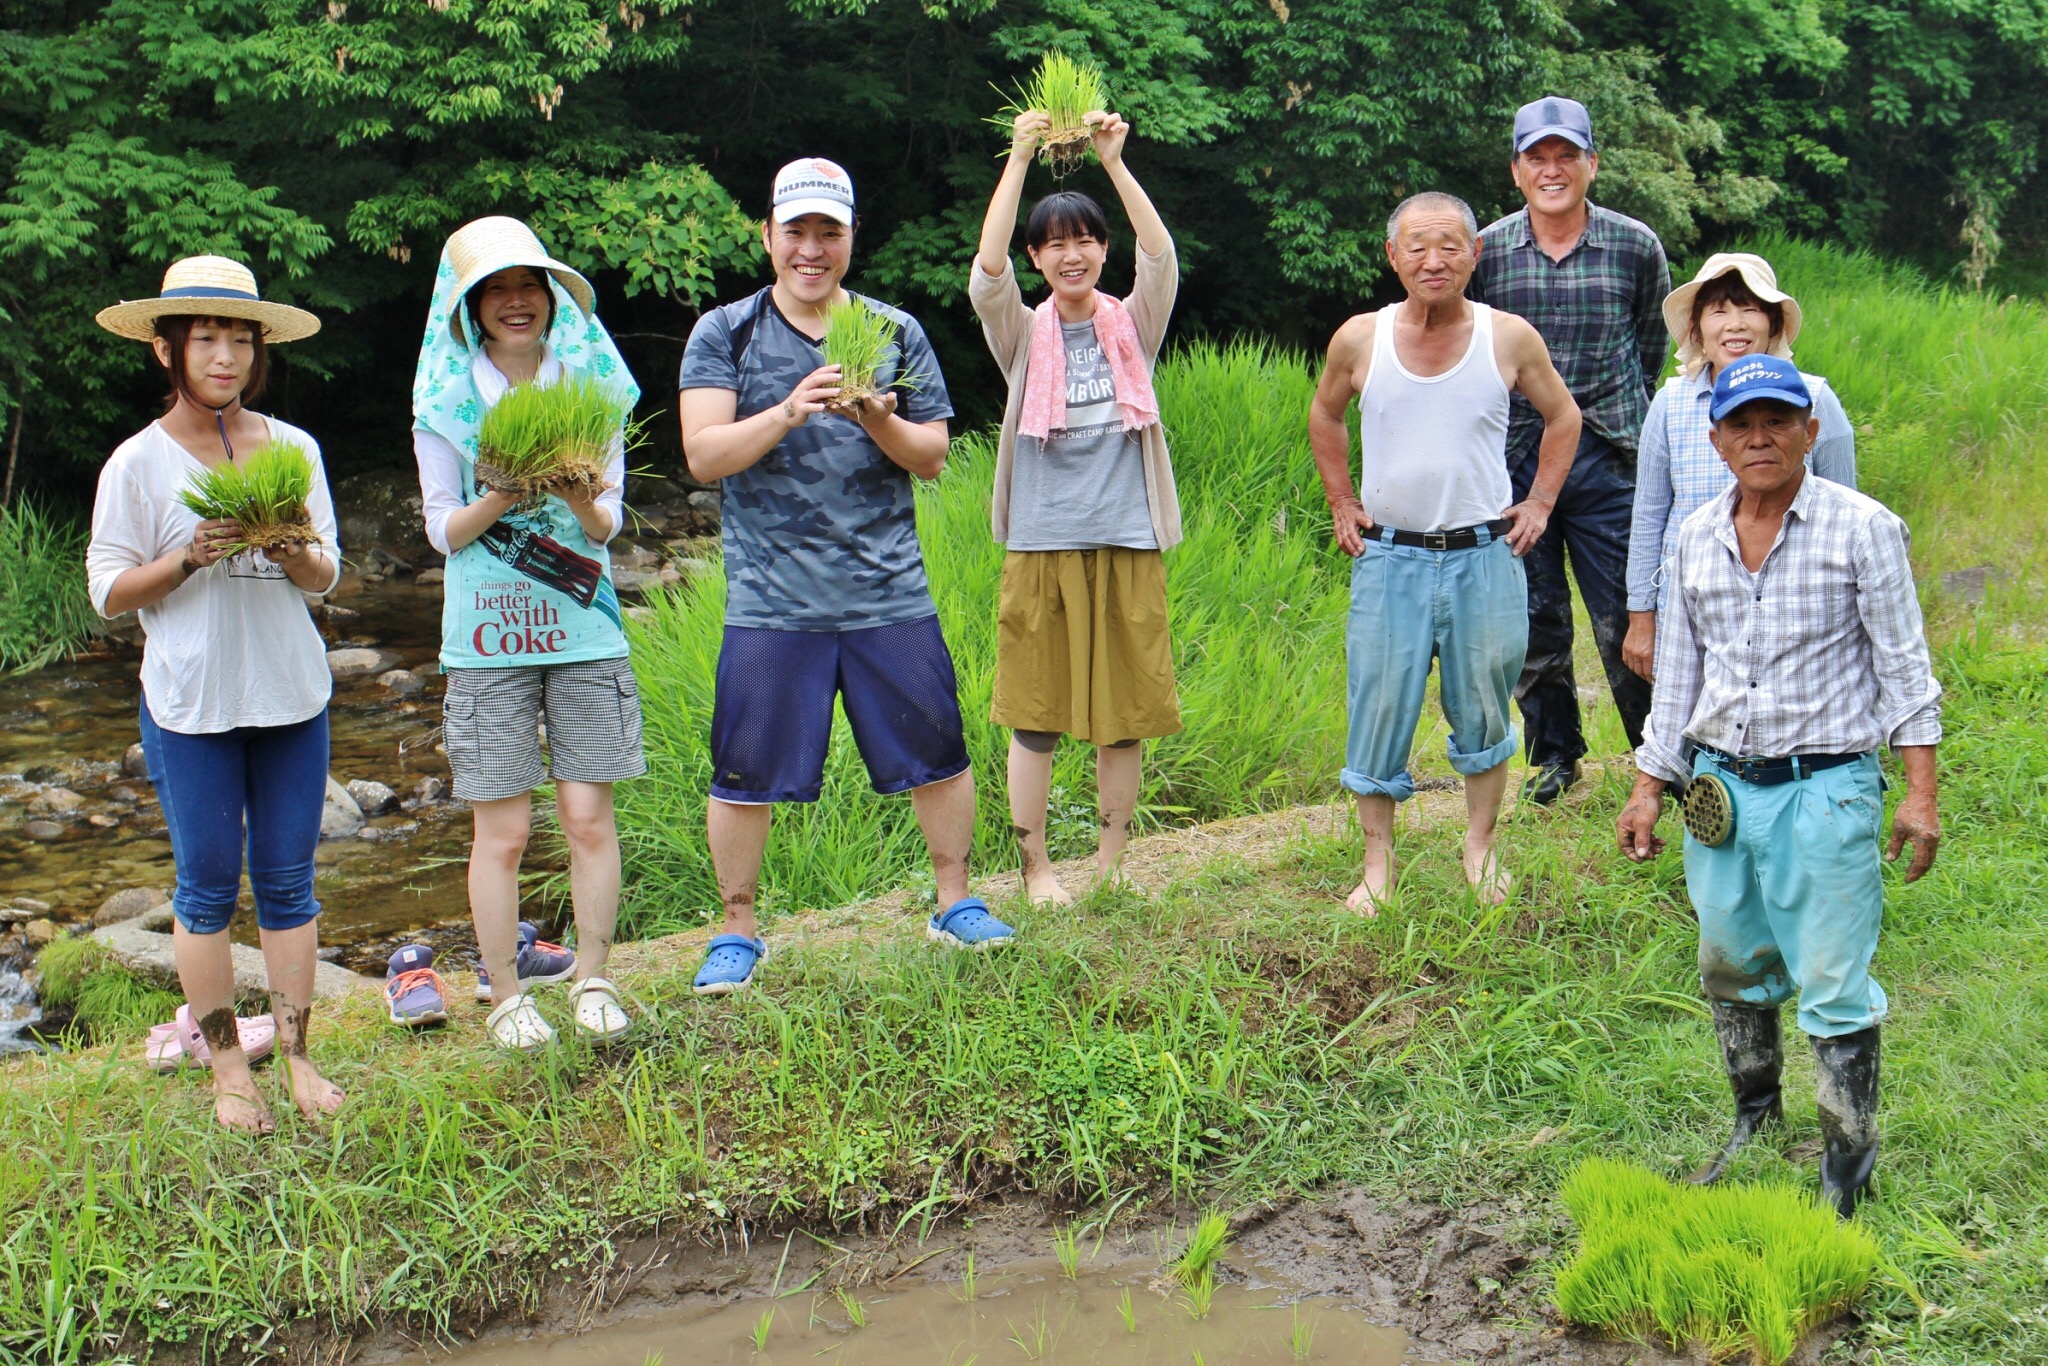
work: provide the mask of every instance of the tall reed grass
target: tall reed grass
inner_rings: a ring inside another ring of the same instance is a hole
[[[82,528],[60,519],[32,502],[20,502],[11,507],[0,506],[0,670],[23,671],[39,668],[70,652],[100,632],[103,626],[87,595],[84,567],[85,534]]]
[[[1334,785],[1343,737],[1343,633],[1349,564],[1333,547],[1302,424],[1314,381],[1303,358],[1254,343],[1192,346],[1161,363],[1156,387],[1173,446],[1187,539],[1166,557],[1183,733],[1148,745],[1140,822],[1151,827],[1224,817],[1328,795]],[[709,721],[724,602],[722,578],[715,576],[649,600],[650,611],[628,627],[642,692],[649,774],[618,789],[619,821],[633,887],[622,925],[628,935],[661,933],[701,923],[720,902],[703,838],[702,812],[709,783]],[[981,869],[1007,865],[1013,857],[1003,782],[1008,733],[989,722],[1002,548],[991,540],[988,513],[995,444],[987,433],[957,439],[945,474],[918,490],[919,530],[934,599],[955,661],[980,807],[974,858]],[[760,896],[770,911],[838,904],[925,876],[926,854],[907,801],[874,796],[842,716],[836,724],[820,802],[779,808]],[[1093,752],[1067,742],[1054,763],[1058,805],[1093,810]],[[1092,818],[1054,823],[1054,857],[1077,855],[1095,837]]]

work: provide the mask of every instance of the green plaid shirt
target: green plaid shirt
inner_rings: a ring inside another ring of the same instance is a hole
[[[1628,452],[1635,451],[1653,392],[1671,348],[1660,309],[1671,287],[1668,262],[1659,238],[1646,224],[1588,202],[1589,223],[1582,239],[1562,261],[1554,261],[1536,244],[1525,208],[1500,219],[1481,232],[1482,250],[1467,292],[1470,298],[1522,317],[1538,329],[1589,428]],[[1531,450],[1543,425],[1539,413],[1518,393],[1513,396],[1508,448],[1511,454]]]

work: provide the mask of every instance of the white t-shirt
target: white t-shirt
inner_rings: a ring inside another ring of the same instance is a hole
[[[324,646],[307,607],[338,584],[341,572],[336,519],[317,445],[309,435],[290,425],[265,417],[273,438],[293,441],[307,452],[316,474],[308,502],[321,550],[334,568],[333,579],[318,593],[304,593],[289,581],[282,568],[251,549],[191,574],[166,597],[138,612],[146,638],[140,676],[146,701],[157,726],[182,734],[213,734],[244,726],[279,726],[307,720],[325,708],[332,691]],[[118,575],[192,543],[200,520],[177,495],[204,466],[154,422],[118,447],[101,471],[86,559],[90,598],[102,615]]]
[[[1359,398],[1361,458],[1361,503],[1377,525],[1418,532],[1458,529],[1497,520],[1513,500],[1505,453],[1510,417],[1510,392],[1496,359],[1493,311],[1485,304],[1471,303],[1473,327],[1468,349],[1453,368],[1433,376],[1418,376],[1401,363],[1396,342],[1396,322],[1403,304],[1397,302],[1380,311],[1375,328],[1374,351],[1366,384]]]

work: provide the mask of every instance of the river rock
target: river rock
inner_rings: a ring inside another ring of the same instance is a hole
[[[112,829],[118,827],[119,819],[111,814],[101,813],[92,813],[87,818],[88,824],[95,828],[102,829]]]
[[[688,495],[687,504],[695,512],[716,514],[720,508],[720,498],[717,492],[710,490],[699,490]]]
[[[332,500],[337,511],[340,540],[352,553],[365,558],[374,549],[416,564],[441,562],[439,557],[425,538],[422,496],[416,473],[409,465],[359,474],[334,483]]]
[[[95,930],[92,937],[106,947],[113,960],[136,976],[168,989],[179,989],[170,929],[174,918],[169,906],[162,906],[135,919]],[[260,948],[231,943],[236,995],[259,996],[268,991],[268,973]],[[313,993],[316,1000],[335,999],[358,991],[376,988],[380,984],[331,963],[318,962],[315,969]]]
[[[363,813],[349,790],[330,776],[328,780],[321,819],[320,838],[324,840],[354,837],[361,829],[364,822]]]
[[[422,691],[425,686],[424,682],[417,674],[405,669],[395,669],[379,675],[377,682],[396,696],[404,697],[414,695]]]
[[[392,662],[382,651],[370,648],[354,647],[327,651],[327,661],[330,673],[336,679],[346,679],[379,672],[384,669]]]
[[[121,772],[132,778],[147,779],[149,775],[146,755],[142,745],[138,742],[130,745],[125,752],[121,764]]]
[[[39,819],[26,822],[21,828],[23,835],[30,840],[47,842],[59,839],[64,835],[64,826],[52,821]]]
[[[35,913],[26,907],[15,905],[0,906],[0,930],[18,923],[23,922],[34,917]]]
[[[353,798],[360,812],[366,816],[381,815],[396,808],[399,800],[393,789],[383,783],[370,780],[352,780],[346,786],[348,794]]]
[[[163,888],[129,887],[114,893],[103,902],[92,917],[94,927],[103,927],[131,920],[169,902],[171,895]]]
[[[444,801],[447,795],[447,784],[442,778],[429,776],[421,779],[416,785],[414,791],[414,798],[420,805],[428,805]]]
[[[58,932],[56,925],[51,920],[39,918],[28,922],[23,931],[25,946],[31,950],[39,950],[47,946],[57,938]]]
[[[616,591],[620,593],[639,593],[658,582],[657,575],[648,571],[615,565],[611,572]]]
[[[416,584],[423,586],[437,586],[443,584],[445,577],[444,569],[437,567],[419,571],[415,579]]]
[[[86,799],[70,789],[61,787],[49,787],[37,794],[28,804],[29,810],[34,813],[44,815],[57,815],[73,813],[86,804]]]

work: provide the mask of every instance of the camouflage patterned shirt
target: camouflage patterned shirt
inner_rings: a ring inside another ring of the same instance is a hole
[[[822,413],[787,435],[755,465],[721,480],[722,541],[728,589],[726,620],[729,625],[786,630],[845,630],[899,624],[935,615],[916,531],[913,476],[889,459],[857,421]],[[782,403],[803,377],[823,364],[821,346],[787,322],[766,290],[703,315],[691,334],[681,368],[679,389],[720,388],[737,394],[736,417],[742,420]],[[952,417],[953,411],[934,351],[919,324],[907,314],[872,299],[863,300],[901,327],[896,352],[878,375],[877,388],[897,388],[899,416],[918,424]],[[915,388],[893,383],[898,375],[915,376]]]

